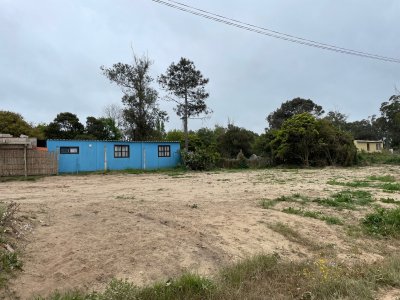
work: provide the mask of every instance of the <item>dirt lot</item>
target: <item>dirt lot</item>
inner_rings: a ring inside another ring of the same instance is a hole
[[[220,267],[255,254],[264,253],[277,253],[284,259],[293,260],[322,255],[327,256],[332,255],[345,262],[372,261],[398,249],[398,245],[386,246],[380,241],[348,235],[348,225],[358,224],[359,220],[371,207],[361,207],[354,210],[336,210],[332,208],[323,208],[310,204],[307,209],[320,211],[344,219],[344,225],[330,225],[323,221],[282,212],[282,208],[299,205],[292,203],[280,203],[269,209],[263,209],[260,205],[261,199],[273,199],[280,196],[296,193],[309,197],[325,197],[347,187],[327,184],[329,180],[351,181],[364,179],[371,175],[392,175],[400,182],[400,168],[394,166],[344,169],[327,168],[322,170],[280,170],[276,169],[238,172],[223,172],[168,174],[124,174],[47,177],[34,182],[14,182],[0,183],[0,196],[2,201],[14,201],[20,204],[21,214],[26,223],[33,223],[33,230],[26,234],[26,246],[24,250],[24,269],[10,285],[23,300],[37,294],[46,295],[52,291],[76,288],[101,289],[113,278],[125,278],[139,285],[167,279],[187,271],[210,275],[214,274]],[[400,202],[400,193],[387,193],[380,189],[365,187],[359,189],[371,191],[375,199],[390,197]],[[294,239],[272,229],[274,224],[285,224],[300,234]]]

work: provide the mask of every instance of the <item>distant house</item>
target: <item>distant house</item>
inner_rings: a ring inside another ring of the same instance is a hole
[[[180,161],[180,142],[152,141],[135,142],[129,141],[111,141],[89,140],[47,140],[47,147],[49,152],[54,152],[58,154],[58,164],[60,173],[74,173],[88,171],[113,170],[136,169],[159,169],[176,167]]]
[[[358,151],[364,151],[370,153],[377,152],[381,152],[383,148],[383,141],[365,140],[354,140],[354,143]]]

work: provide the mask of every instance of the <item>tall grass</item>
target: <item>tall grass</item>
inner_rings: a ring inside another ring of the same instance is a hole
[[[370,265],[365,264],[346,266],[335,261],[322,258],[300,262],[293,262],[281,261],[277,255],[259,255],[242,261],[225,268],[211,280],[197,275],[186,274],[174,280],[143,287],[138,287],[126,281],[120,280],[113,280],[106,288],[104,292],[95,292],[87,293],[75,291],[62,293],[57,292],[47,298],[39,297],[35,299],[62,300],[121,300],[140,299],[145,300],[168,299],[207,299],[212,300],[223,299],[269,299],[273,300],[298,299],[376,299],[378,291],[384,288],[400,286],[400,255],[397,254]]]
[[[18,252],[16,252],[14,248],[15,235],[17,231],[15,224],[16,224],[16,214],[18,210],[18,206],[15,202],[8,203],[0,202],[0,270],[0,288],[4,288],[7,284],[8,280],[13,276],[15,271],[22,269],[22,261],[20,260]],[[2,296],[0,293],[0,298]]]

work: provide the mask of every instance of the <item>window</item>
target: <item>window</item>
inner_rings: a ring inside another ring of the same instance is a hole
[[[376,146],[376,150],[381,150],[381,143],[377,143]]]
[[[367,150],[369,153],[370,149],[370,145],[371,144],[367,143]]]
[[[79,154],[79,147],[60,147],[60,154]]]
[[[159,145],[158,148],[158,157],[168,157],[172,156],[170,154],[170,145]]]
[[[114,145],[114,157],[117,158],[129,158],[129,145]]]

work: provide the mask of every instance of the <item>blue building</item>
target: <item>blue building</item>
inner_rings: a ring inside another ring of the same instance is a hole
[[[58,153],[58,168],[60,173],[75,173],[85,171],[117,170],[130,169],[156,169],[177,167],[180,162],[180,142],[155,142],[151,141],[147,142],[117,141],[81,140],[48,140],[47,145],[48,151]]]

